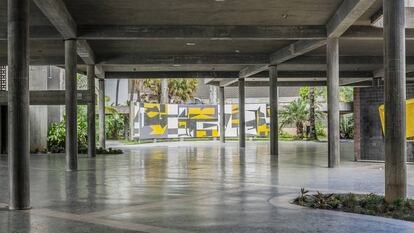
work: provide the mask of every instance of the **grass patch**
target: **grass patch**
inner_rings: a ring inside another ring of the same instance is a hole
[[[352,193],[344,194],[325,194],[318,192],[315,194],[308,194],[308,191],[302,188],[301,193],[293,202],[298,205],[318,209],[323,209],[368,215],[385,217],[409,221],[414,221],[414,200],[409,199],[405,200],[397,200],[392,203],[387,203],[382,195],[371,194],[356,194]]]

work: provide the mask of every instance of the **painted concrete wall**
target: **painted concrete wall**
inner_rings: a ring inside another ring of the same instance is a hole
[[[165,104],[137,104],[135,107],[134,125],[133,134],[135,139],[171,138],[202,137],[219,137],[219,105],[203,105],[173,104],[163,105]],[[270,118],[269,117],[269,104],[246,104],[246,135],[251,136],[259,136],[263,137],[269,135]],[[239,133],[239,113],[238,104],[226,104],[225,109],[226,129],[225,133],[227,137],[237,137]]]
[[[381,123],[378,109],[380,105],[384,103],[384,89],[382,85],[381,87],[372,87],[354,88],[354,109],[355,131],[354,147],[355,157],[356,160],[377,160],[384,161],[384,142]],[[408,161],[414,162],[414,142],[408,142],[407,147],[407,157]],[[414,85],[407,85],[407,99],[414,99]]]
[[[31,150],[41,149],[47,147],[47,135],[50,123],[59,122],[62,118],[62,106],[30,106],[30,136]],[[31,66],[29,72],[29,78],[30,76],[29,84],[30,90],[58,90],[62,89],[62,81],[64,78],[64,70],[56,67],[48,66]]]

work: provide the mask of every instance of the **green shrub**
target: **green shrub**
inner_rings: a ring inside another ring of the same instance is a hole
[[[66,128],[66,116],[61,122],[51,124],[48,132],[47,143],[47,151],[53,153],[63,153],[65,150]],[[88,147],[87,115],[85,106],[78,106],[77,124],[77,130],[78,152],[81,153],[87,153]],[[116,137],[109,137],[107,138],[119,139],[117,138],[124,127],[123,121],[119,116],[119,114],[112,114],[106,116],[106,134],[111,136],[116,135]],[[100,148],[97,148],[97,154],[117,154],[122,153],[122,151],[110,149],[104,150]]]
[[[106,138],[108,139],[112,139],[116,140],[125,138],[124,137],[124,131],[125,129],[123,116],[115,112],[109,115],[106,115],[105,120],[105,130]]]
[[[400,219],[410,221],[414,221],[414,200],[408,199],[398,199],[391,203],[387,203],[383,197],[375,194],[356,194],[352,193],[344,194],[325,194],[318,192],[315,194],[309,194],[308,191],[302,188],[300,194],[293,202],[296,204],[307,207],[321,209],[328,209],[353,213],[377,216]]]
[[[48,134],[47,141],[47,148],[49,152],[55,153],[59,153],[65,151],[66,131],[66,116],[62,121],[58,123],[53,123],[50,127]],[[81,106],[82,107],[78,107],[78,112],[77,121],[78,123],[77,128],[77,132],[78,150],[83,152],[87,150],[88,143],[87,133],[87,129],[86,112],[85,107]]]

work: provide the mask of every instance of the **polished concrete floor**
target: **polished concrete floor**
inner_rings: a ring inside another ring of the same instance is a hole
[[[8,211],[6,207],[8,200],[7,156],[2,155],[0,159],[0,232],[154,232],[339,232],[414,232],[414,223],[374,217],[299,208],[291,205],[287,201],[303,187],[313,190],[345,192],[383,192],[383,163],[358,163],[352,162],[353,143],[346,142],[341,145],[342,160],[341,167],[336,169],[327,169],[327,143],[302,143],[282,142],[279,159],[270,159],[267,142],[248,142],[245,150],[240,151],[237,142],[231,142],[221,145],[217,142],[179,142],[128,146],[118,145],[125,151],[124,155],[98,156],[95,160],[84,157],[79,158],[79,172],[66,173],[64,167],[65,160],[63,155],[33,155],[31,162],[31,188],[33,209],[28,211]],[[409,164],[409,194],[414,197],[414,167]]]

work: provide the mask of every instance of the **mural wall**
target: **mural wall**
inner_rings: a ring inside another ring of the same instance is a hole
[[[220,137],[219,126],[219,109],[218,105],[202,105],[172,104],[165,105],[163,104],[140,104],[135,106],[134,129],[134,139],[180,138],[185,137]],[[266,104],[246,104],[246,134],[249,136],[268,136],[269,132],[269,106]],[[239,130],[239,109],[237,104],[225,105],[226,133],[226,137],[237,137]]]

